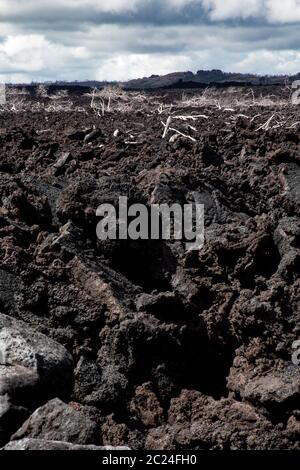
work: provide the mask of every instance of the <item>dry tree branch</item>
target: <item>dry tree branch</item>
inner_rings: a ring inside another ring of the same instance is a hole
[[[256,131],[263,130],[268,130],[270,126],[272,120],[273,120],[277,113],[274,113],[267,121],[256,129]]]
[[[300,121],[298,121],[294,123],[289,127],[286,129],[295,129],[293,128],[297,127],[298,124],[300,124]]]
[[[169,130],[174,132],[181,136],[191,140],[191,141],[196,142],[196,139],[190,136],[185,134],[178,130],[174,128],[169,127]]]
[[[166,123],[165,124],[162,120],[161,123],[163,124],[164,128],[164,130],[162,138],[165,139],[165,138],[167,134],[171,123],[172,118],[173,117],[169,116]]]
[[[250,121],[251,123],[256,119],[261,116],[261,114],[257,114],[253,117],[252,117]]]
[[[163,114],[165,112],[169,112],[167,113],[171,114],[173,106],[173,103],[172,103],[169,105],[165,105],[161,103],[160,105],[159,103],[158,109],[157,111],[159,115]]]
[[[190,136],[185,134],[178,130],[174,128],[170,127],[171,122],[172,118],[173,117],[169,116],[167,121],[165,124],[162,120],[161,122],[164,127],[164,130],[162,138],[166,138],[168,131],[172,131],[181,136],[191,140],[191,141],[196,142],[196,139]],[[174,135],[170,138],[169,142],[171,142],[175,140]],[[193,130],[197,130],[194,128],[191,127],[193,126],[190,126]]]
[[[179,116],[180,115],[176,116],[172,116],[174,120],[175,119],[186,121],[190,119],[194,121],[195,121],[200,118],[209,119],[209,117],[205,115],[185,115]]]

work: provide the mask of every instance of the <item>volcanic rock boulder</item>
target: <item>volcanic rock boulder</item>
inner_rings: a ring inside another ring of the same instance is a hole
[[[73,361],[71,356],[64,347],[44,335],[33,330],[24,323],[2,314],[0,314],[0,363],[2,367],[0,383],[0,394],[7,394],[12,397],[16,398],[22,403],[32,404],[36,401],[41,401],[46,398],[57,397],[68,397],[73,387]],[[30,394],[24,393],[25,381],[26,383],[26,389],[30,388]]]
[[[256,367],[248,363],[246,359],[240,356],[237,356],[231,369],[228,381],[228,388],[243,399],[253,403],[268,407],[283,406],[285,410],[295,407],[300,397],[300,368],[292,363],[287,363],[283,361],[278,361],[269,369],[258,361]]]
[[[300,169],[298,164],[292,163],[288,163],[281,169],[283,170],[281,176],[281,182],[283,186],[283,196],[290,201],[295,205],[295,213],[299,214],[300,182]]]
[[[30,414],[30,411],[47,399],[58,396],[64,398],[68,397],[73,387],[73,362],[71,356],[64,347],[42,334],[35,331],[22,322],[0,313],[0,444],[4,444]]]
[[[34,438],[53,441],[63,441],[75,444],[97,444],[97,424],[93,421],[82,412],[76,410],[71,406],[64,403],[58,399],[53,399],[43,406],[37,409],[12,437],[12,441],[25,438]]]

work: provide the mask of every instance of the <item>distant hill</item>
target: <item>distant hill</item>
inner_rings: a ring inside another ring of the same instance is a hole
[[[208,71],[204,70],[200,70],[195,74],[189,71],[185,72],[176,72],[161,76],[155,75],[145,78],[137,79],[128,81],[123,84],[127,89],[153,89],[173,87],[182,87],[187,86],[196,87],[201,85],[234,83],[239,84],[265,85],[284,84],[287,80],[290,82],[294,80],[300,79],[300,73],[292,77],[287,75],[275,76],[261,76],[253,74],[227,73],[217,69]]]
[[[183,72],[175,72],[160,76],[158,75],[152,75],[148,77],[130,80],[125,82],[88,80],[84,81],[67,81],[45,82],[46,86],[59,89],[63,87],[72,90],[73,87],[79,87],[89,89],[96,87],[101,88],[107,85],[120,85],[129,90],[152,90],[168,88],[199,88],[211,85],[229,85],[283,85],[288,82],[289,84],[296,80],[300,80],[300,72],[294,76],[284,75],[266,75],[264,76],[252,74],[232,73],[227,73],[217,69],[212,70],[198,70],[195,74],[191,71]],[[35,86],[40,83],[32,83],[31,86]],[[18,84],[18,86],[29,86],[24,84]]]

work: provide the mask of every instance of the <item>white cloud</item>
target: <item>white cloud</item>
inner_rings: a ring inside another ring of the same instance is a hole
[[[201,6],[202,0],[165,0],[165,3],[169,5],[172,8],[177,8],[178,10],[182,9],[190,4],[195,3],[199,3],[200,7]]]
[[[19,18],[23,16],[29,19],[39,17],[51,16],[55,19],[60,20],[63,13],[71,16],[77,14],[82,15],[82,22],[87,21],[91,22],[97,13],[125,14],[131,13],[132,14],[137,13],[144,7],[153,7],[156,12],[169,12],[171,17],[174,12],[183,13],[182,18],[184,22],[184,9],[189,6],[195,6],[195,12],[204,9],[212,21],[220,21],[234,19],[240,19],[255,18],[264,20],[272,23],[292,23],[300,21],[300,0],[160,0],[49,0],[0,0],[0,17],[3,21],[6,18]]]
[[[77,8],[83,8],[106,12],[120,12],[129,11],[135,8],[142,1],[140,0],[96,0],[38,0],[38,2],[35,0],[0,0],[0,10],[2,15],[10,15],[32,12],[45,9],[48,10],[64,10],[66,9],[73,10]]]
[[[211,20],[226,20],[238,18],[246,19],[247,18],[259,18],[264,19],[270,23],[294,23],[300,21],[300,0],[220,0],[202,0],[203,5],[209,12]]]
[[[0,70],[6,70],[6,80],[10,79],[15,80],[15,75],[32,76],[32,74],[42,75],[45,73],[57,73],[62,63],[67,67],[77,60],[82,60],[89,57],[89,52],[83,47],[68,47],[61,45],[52,43],[46,39],[43,35],[16,35],[14,36],[8,36],[4,42],[0,46]]]
[[[268,0],[266,1],[268,12],[268,20],[273,22],[284,23],[292,23],[300,21],[300,0]]]
[[[98,80],[108,80],[112,77],[116,80],[124,80],[141,77],[149,76],[153,74],[165,74],[179,70],[186,70],[193,65],[191,60],[188,56],[178,55],[171,56],[173,55],[149,54],[122,54],[105,59],[98,69],[96,76]]]
[[[246,18],[250,17],[261,16],[264,10],[265,0],[225,0],[202,0],[203,5],[208,11],[209,9],[211,19],[216,20],[224,20],[236,18]]]
[[[273,51],[263,50],[261,51],[254,51],[249,53],[240,61],[233,65],[233,67],[242,72],[250,72],[254,70],[259,74],[269,74],[270,72],[278,74],[294,73],[298,73],[300,69],[300,51]]]

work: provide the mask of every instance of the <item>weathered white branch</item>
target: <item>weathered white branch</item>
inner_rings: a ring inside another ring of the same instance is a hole
[[[164,130],[162,138],[165,139],[165,138],[167,134],[171,123],[172,118],[173,117],[169,116],[166,123],[165,124],[162,120],[161,123],[163,124],[164,128]]]
[[[259,126],[259,128],[255,131],[264,130],[268,130],[272,121],[276,115],[276,113],[272,115],[263,125]]]

